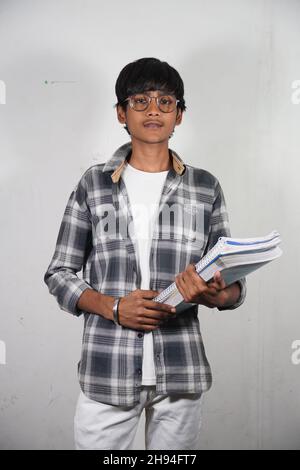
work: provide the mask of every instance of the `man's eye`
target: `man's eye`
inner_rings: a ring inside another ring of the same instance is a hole
[[[136,103],[145,103],[147,102],[147,98],[143,97],[145,96],[141,96],[139,97],[135,97],[134,100]]]

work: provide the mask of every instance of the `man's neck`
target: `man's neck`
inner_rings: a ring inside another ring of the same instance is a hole
[[[139,142],[132,141],[132,151],[131,155],[129,159],[129,163],[135,168],[147,172],[159,172],[169,170],[172,166],[172,162],[169,154],[169,150],[167,145],[157,144],[147,144]]]

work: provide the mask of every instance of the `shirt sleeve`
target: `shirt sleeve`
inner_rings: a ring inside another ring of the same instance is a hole
[[[216,185],[215,196],[211,215],[210,219],[209,232],[207,244],[204,253],[204,255],[212,248],[221,236],[231,237],[231,234],[229,225],[229,221],[224,195],[222,189],[218,181],[217,181]],[[241,280],[237,281],[240,286],[240,295],[238,299],[235,303],[230,306],[224,307],[218,307],[218,310],[230,310],[234,309],[238,307],[244,302],[246,295],[246,278],[242,278]]]
[[[92,246],[92,230],[91,215],[87,203],[87,193],[83,176],[71,194],[67,203],[61,223],[56,243],[55,251],[44,277],[44,281],[48,287],[50,293],[54,295],[61,309],[74,315],[79,316],[82,312],[76,305],[82,293],[87,289],[91,289],[91,286],[86,282],[78,277],[77,273],[81,270],[84,265]]]

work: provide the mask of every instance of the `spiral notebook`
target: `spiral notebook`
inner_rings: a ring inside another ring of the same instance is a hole
[[[213,278],[215,272],[219,270],[224,278],[226,285],[229,285],[244,277],[268,263],[281,256],[282,251],[279,246],[281,242],[280,236],[278,232],[274,230],[266,236],[258,238],[240,238],[220,237],[212,249],[202,258],[196,263],[195,268],[199,276],[207,282]],[[157,302],[165,303],[176,307],[177,314],[196,304],[185,302],[182,296],[178,290],[175,282],[174,282],[152,299]]]

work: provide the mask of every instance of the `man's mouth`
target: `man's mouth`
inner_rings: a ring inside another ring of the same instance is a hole
[[[148,122],[150,123],[146,123],[145,122],[144,127],[149,128],[161,128],[162,126],[161,124],[152,122]]]

